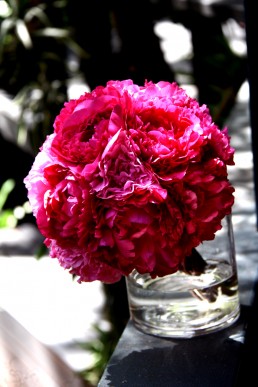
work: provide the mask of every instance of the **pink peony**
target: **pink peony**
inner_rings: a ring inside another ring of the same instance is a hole
[[[185,258],[203,241],[213,239],[217,230],[221,228],[221,220],[230,213],[234,200],[234,189],[228,181],[227,166],[233,164],[234,149],[230,147],[227,129],[221,130],[213,123],[207,107],[201,106],[175,83],[161,82],[157,83],[147,82],[142,87],[134,84],[131,80],[119,81],[109,81],[105,87],[98,87],[90,93],[86,93],[78,99],[67,102],[54,123],[54,133],[48,136],[24,181],[28,191],[28,195],[39,230],[43,235],[51,257],[57,258],[62,266],[78,277],[78,282],[99,280],[108,283],[112,283],[127,275],[134,269],[141,273],[150,273],[152,277],[170,274],[184,267]]]

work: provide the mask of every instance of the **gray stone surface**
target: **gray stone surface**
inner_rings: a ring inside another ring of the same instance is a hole
[[[258,235],[257,230],[256,207],[254,196],[253,167],[253,163],[251,145],[251,132],[249,116],[248,86],[246,82],[243,86],[239,93],[238,101],[232,111],[227,123],[232,145],[235,149],[235,166],[229,168],[229,177],[235,189],[235,203],[233,209],[233,223],[235,239],[236,255],[238,271],[240,294],[240,299],[242,304],[248,305],[252,302],[254,282],[257,276],[258,268]]]

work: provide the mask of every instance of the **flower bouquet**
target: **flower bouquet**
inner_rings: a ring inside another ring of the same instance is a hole
[[[58,259],[62,267],[69,270],[80,282],[99,280],[105,283],[113,283],[135,271],[140,274],[147,274],[153,279],[170,275],[179,271],[184,272],[199,273],[203,271],[203,261],[195,249],[206,240],[213,240],[217,231],[222,228],[222,219],[230,214],[234,200],[234,189],[228,180],[227,165],[233,165],[234,150],[230,145],[227,128],[221,131],[213,121],[206,105],[200,105],[175,83],[146,81],[144,86],[137,86],[132,80],[112,81],[66,103],[54,123],[54,132],[46,138],[29,173],[24,180],[33,212],[39,229],[43,235],[51,257]]]

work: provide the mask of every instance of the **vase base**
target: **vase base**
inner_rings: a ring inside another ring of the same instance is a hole
[[[174,338],[190,338],[200,336],[219,331],[233,325],[238,319],[240,315],[240,308],[238,307],[230,313],[225,315],[225,311],[220,311],[216,310],[208,316],[210,321],[207,320],[207,316],[200,316],[197,311],[188,312],[170,311],[164,313],[164,310],[147,311],[141,317],[141,319],[137,319],[135,315],[131,318],[136,328],[145,333],[161,337]]]

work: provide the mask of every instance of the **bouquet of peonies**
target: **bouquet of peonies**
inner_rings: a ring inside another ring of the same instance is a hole
[[[68,101],[54,121],[54,133],[48,136],[40,150],[28,175],[24,180],[30,202],[39,230],[43,235],[51,257],[58,259],[61,266],[77,277],[79,282],[99,280],[108,283],[115,282],[135,269],[140,273],[149,273],[152,277],[170,274],[185,268],[185,260],[201,242],[214,239],[216,231],[221,228],[221,220],[230,213],[234,200],[234,189],[228,180],[227,165],[233,165],[234,149],[230,146],[227,129],[221,130],[213,123],[206,105],[201,106],[175,83],[160,82],[156,84],[146,81],[145,86],[138,86],[130,80],[108,82],[105,87],[100,86],[91,92],[83,95],[78,99]]]

